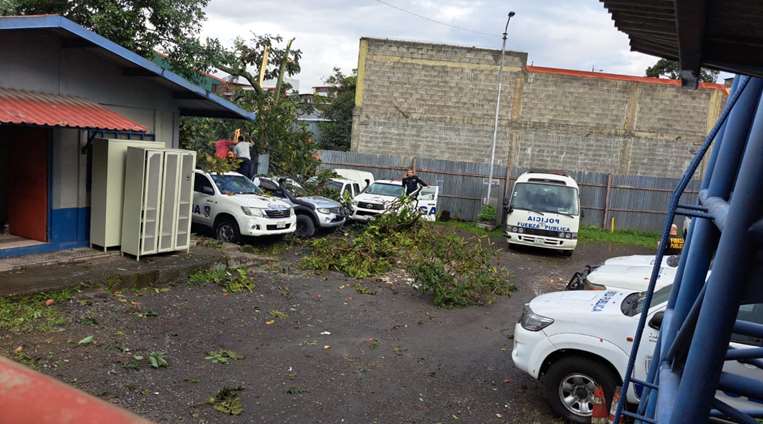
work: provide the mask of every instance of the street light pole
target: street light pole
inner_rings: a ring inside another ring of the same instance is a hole
[[[504,56],[507,39],[508,27],[511,19],[516,13],[510,10],[504,31],[502,35],[502,45],[499,69],[498,74],[498,90],[495,113],[494,129],[492,143],[487,196],[485,203],[490,204],[493,178],[493,170],[495,158],[495,154],[499,121],[502,87],[502,77],[504,61]]]

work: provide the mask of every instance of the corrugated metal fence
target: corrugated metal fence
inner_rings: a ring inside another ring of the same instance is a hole
[[[616,228],[649,231],[658,231],[662,229],[666,208],[677,179],[639,176],[622,176],[598,173],[572,172],[571,176],[579,183],[581,195],[581,205],[584,213],[582,224],[609,228],[614,217]],[[488,184],[489,164],[484,164],[416,158],[415,164],[418,175],[429,184],[440,186],[440,201],[438,207],[439,211],[448,211],[451,217],[466,220],[477,220]],[[325,150],[320,152],[323,168],[342,168],[357,169],[372,172],[376,179],[401,179],[406,169],[412,165],[412,159],[389,155],[366,154]],[[502,204],[506,186],[507,170],[505,166],[495,165],[494,170],[494,191],[497,204]],[[681,203],[692,204],[696,202],[696,185],[691,186]],[[509,179],[509,189],[516,177],[526,170],[514,168]]]

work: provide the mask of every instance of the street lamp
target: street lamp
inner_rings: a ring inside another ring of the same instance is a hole
[[[502,35],[502,45],[499,69],[498,74],[498,82],[497,97],[495,113],[494,130],[493,134],[491,154],[486,204],[490,204],[491,193],[493,178],[493,170],[495,158],[495,153],[499,120],[502,88],[502,77],[505,51],[507,38],[508,28],[511,18],[516,15],[514,11],[510,11],[508,17],[504,31]]]

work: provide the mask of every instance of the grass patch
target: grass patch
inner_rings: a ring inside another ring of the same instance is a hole
[[[437,221],[435,225],[453,230],[459,230],[479,236],[501,236],[503,233],[503,229],[499,226],[490,231],[477,226],[475,222],[467,221],[450,220],[448,221]]]
[[[189,276],[188,281],[192,284],[198,284],[211,283],[222,287],[224,291],[231,294],[245,292],[253,292],[255,287],[254,282],[247,269],[243,267],[233,269],[229,269],[226,265],[219,263],[208,269],[198,270]]]
[[[630,245],[656,249],[660,236],[658,233],[647,232],[631,230],[624,230],[612,232],[591,226],[587,226],[581,228],[578,234],[578,240],[582,242],[589,242],[591,241]]]
[[[514,288],[509,282],[508,273],[503,267],[495,266],[497,251],[487,237],[480,237],[477,241],[472,237],[463,237],[447,226],[432,225],[421,220],[419,214],[403,201],[393,212],[385,213],[366,225],[361,231],[349,234],[341,238],[324,238],[313,241],[311,253],[303,259],[302,264],[305,268],[322,271],[338,271],[355,278],[366,278],[386,273],[396,266],[404,268],[415,278],[413,286],[423,293],[433,294],[433,304],[443,307],[456,307],[492,303],[497,296],[509,295]],[[471,224],[462,228],[474,228],[472,234],[489,233]]]
[[[57,291],[39,293],[32,295],[0,298],[0,330],[14,333],[43,332],[51,331],[61,327],[66,323],[66,319],[53,305],[67,301],[79,290],[75,289],[66,289]],[[52,305],[47,307],[46,303],[50,299],[54,300]]]

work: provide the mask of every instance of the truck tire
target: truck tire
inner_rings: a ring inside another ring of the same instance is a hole
[[[234,218],[224,217],[216,221],[214,229],[216,239],[223,242],[238,244],[241,242],[241,236],[239,227]]]
[[[298,237],[305,238],[312,237],[315,233],[315,224],[312,219],[312,218],[307,215],[302,214],[298,214],[296,221],[296,230],[295,232]]]
[[[610,405],[614,391],[619,382],[619,378],[606,364],[584,356],[571,355],[562,358],[551,364],[542,379],[546,399],[553,411],[570,422],[581,423],[590,423],[591,419],[592,400],[594,387],[599,385],[604,389],[606,408],[609,412]]]

